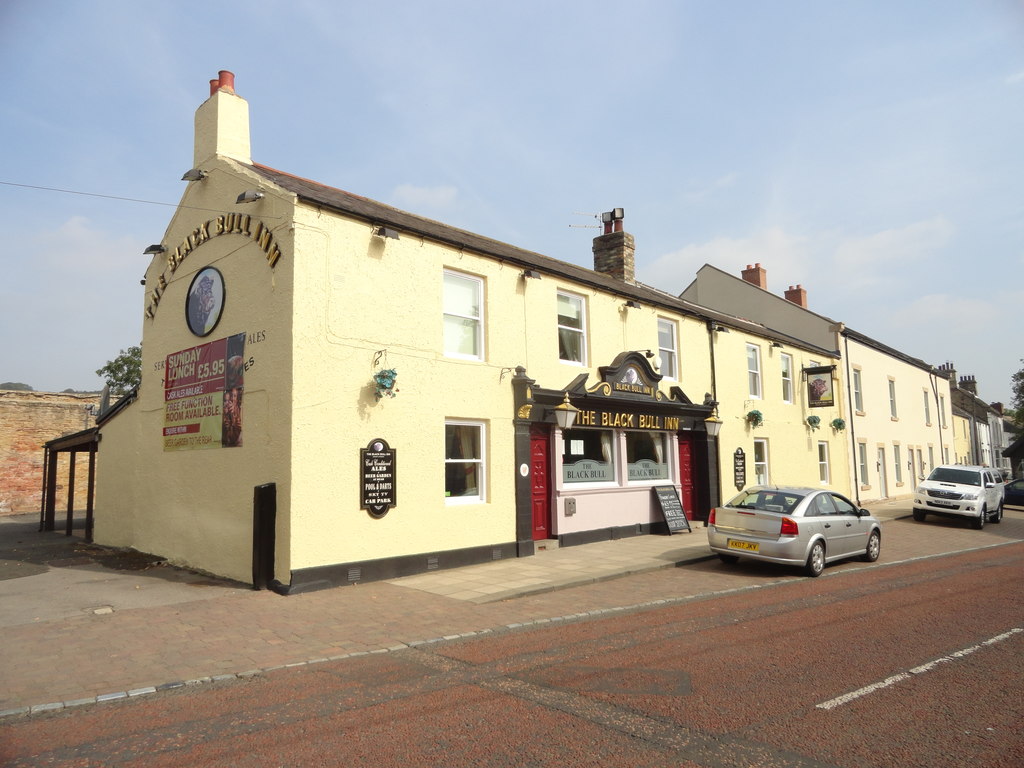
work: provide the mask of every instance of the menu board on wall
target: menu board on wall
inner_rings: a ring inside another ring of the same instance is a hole
[[[245,332],[208,343],[169,354],[165,361],[165,407],[163,433],[164,451],[170,451],[242,446],[241,414],[243,391]]]

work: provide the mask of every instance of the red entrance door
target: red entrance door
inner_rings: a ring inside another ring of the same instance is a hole
[[[686,518],[690,520],[694,519],[694,471],[693,466],[694,444],[694,438],[692,433],[678,432],[680,481],[681,489],[681,499]]]
[[[530,454],[532,523],[533,540],[549,539],[550,523],[549,469],[550,431],[545,427],[533,427],[531,431]]]

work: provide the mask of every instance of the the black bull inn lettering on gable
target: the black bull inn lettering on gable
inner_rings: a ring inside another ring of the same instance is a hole
[[[681,427],[681,417],[589,410],[580,410],[576,420],[576,426],[652,430],[678,431]]]
[[[172,275],[190,253],[204,243],[219,235],[234,234],[241,235],[254,241],[266,255],[267,262],[273,269],[282,254],[280,248],[273,237],[272,231],[261,222],[254,222],[250,215],[233,213],[219,216],[198,226],[171,252],[167,256],[166,269],[158,278],[156,286],[151,293],[150,302],[146,309],[146,316],[153,318],[168,283],[168,275]]]

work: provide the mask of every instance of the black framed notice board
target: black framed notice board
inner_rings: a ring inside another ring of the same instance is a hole
[[[681,531],[692,532],[687,519],[677,491],[674,486],[655,486],[653,490],[668,527],[670,535]]]

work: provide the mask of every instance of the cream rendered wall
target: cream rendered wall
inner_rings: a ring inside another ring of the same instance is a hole
[[[562,388],[584,371],[596,382],[598,369],[626,349],[657,349],[657,317],[673,315],[649,309],[624,310],[624,299],[547,275],[538,280],[522,278],[522,268],[403,233],[398,240],[373,238],[369,224],[301,207],[295,227],[300,266],[296,282],[293,442],[293,568],[300,568],[515,541],[515,463],[511,377],[520,364],[541,388]],[[444,428],[446,419],[479,420],[486,424],[487,498],[480,504],[446,504],[444,494]],[[443,273],[447,269],[484,280],[484,360],[447,359],[443,353]],[[359,507],[359,451],[375,438],[384,438],[397,452],[398,503],[383,519],[373,519]],[[562,289],[586,298],[587,366],[558,361],[556,295]],[[710,386],[705,330],[695,321],[679,318],[683,369],[682,386],[701,399]],[[381,365],[397,369],[398,397],[375,402],[371,382],[377,352],[382,352]]]
[[[953,444],[954,455],[951,461],[954,463],[962,463],[967,464],[971,463],[970,421],[968,418],[953,414],[951,421],[954,433]]]
[[[738,492],[734,483],[733,458],[736,449],[742,448],[745,454],[747,486],[755,484],[754,459],[754,440],[767,439],[769,480],[772,484],[821,487],[818,458],[818,442],[828,443],[831,482],[827,487],[845,495],[850,495],[849,466],[845,432],[838,432],[829,425],[836,417],[848,420],[842,394],[844,385],[839,361],[793,347],[772,348],[769,340],[733,328],[730,333],[715,333],[713,338],[720,417],[724,422],[719,436],[722,500],[726,501]],[[805,385],[799,372],[813,362],[819,365],[838,364],[833,384],[836,402],[833,407],[808,408]],[[761,398],[751,397],[748,380],[747,343],[760,348],[761,370]],[[784,402],[780,357],[784,353],[793,357],[793,403]],[[765,419],[760,427],[752,427],[746,420],[746,414],[752,410],[759,410]],[[811,414],[820,417],[820,427],[813,431],[805,422]]]
[[[292,330],[291,322],[293,250],[289,226],[291,197],[266,190],[267,199],[246,206],[234,205],[237,195],[256,184],[245,169],[228,159],[207,160],[208,179],[190,183],[162,241],[169,252],[154,257],[146,273],[145,304],[139,306],[142,329],[142,378],[138,401],[102,428],[101,467],[97,480],[96,540],[101,543],[134,548],[168,557],[171,562],[207,570],[245,582],[251,580],[253,487],[270,482],[278,483],[278,527],[277,578],[287,582],[289,566],[288,533],[290,465]],[[251,361],[244,378],[242,447],[164,452],[162,434],[164,422],[163,363],[168,354],[241,332],[249,333],[244,356]],[[196,245],[172,274],[166,258],[207,222],[229,213],[245,213],[271,227],[283,254],[273,269],[260,245],[242,234],[223,234]],[[197,271],[211,264],[222,273],[227,293],[220,323],[207,338],[195,337],[186,326],[184,305],[191,280]],[[162,274],[168,282],[151,320],[143,315]]]
[[[932,386],[933,379],[939,395],[943,395],[948,406],[951,401],[948,380],[851,339],[846,348],[850,367],[861,371],[862,391],[864,410],[854,414],[853,429],[850,433],[851,469],[851,485],[855,468],[857,472],[857,491],[862,502],[890,498],[906,497],[912,494],[920,477],[930,471],[928,447],[932,447],[935,466],[942,463],[943,447],[953,451],[953,429],[948,409],[945,429],[939,425],[938,404]],[[861,477],[857,462],[857,446],[860,442],[867,446],[867,477]],[[883,489],[877,464],[879,448],[884,448],[886,461],[885,474],[887,489]],[[890,416],[889,379],[895,382],[897,418]],[[902,483],[896,480],[894,444],[900,445]],[[929,393],[930,421],[926,420],[924,393]],[[923,472],[918,465],[918,449],[926,465]],[[914,476],[908,466],[912,449]]]

